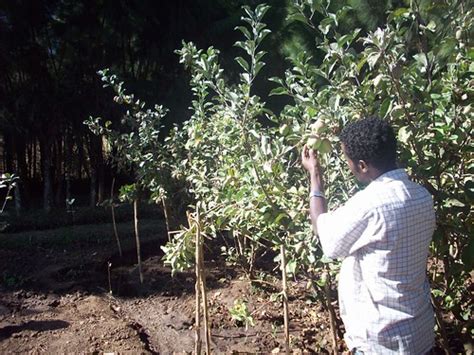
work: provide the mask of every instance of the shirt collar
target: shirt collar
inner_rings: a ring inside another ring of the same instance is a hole
[[[376,178],[373,182],[388,182],[394,180],[408,180],[408,176],[405,170],[403,168],[391,170],[383,174]]]

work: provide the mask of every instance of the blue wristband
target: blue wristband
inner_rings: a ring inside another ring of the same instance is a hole
[[[324,199],[326,198],[324,194],[320,191],[316,190],[310,192],[309,197],[310,199],[314,197],[319,197]]]

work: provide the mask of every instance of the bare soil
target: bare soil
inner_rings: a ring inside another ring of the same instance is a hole
[[[165,241],[165,234],[161,228],[161,235],[145,240],[142,246],[143,256],[144,283],[140,284],[136,261],[136,250],[130,243],[122,259],[118,256],[113,239],[99,242],[94,238],[60,247],[38,243],[23,248],[18,247],[0,250],[0,267],[3,275],[0,290],[0,353],[157,353],[164,354],[194,351],[195,321],[194,272],[181,273],[173,277],[169,268],[163,265],[160,247]],[[280,282],[275,278],[263,283],[252,283],[234,268],[209,256],[206,260],[208,296],[212,339],[211,346],[213,351],[219,353],[249,352],[247,353],[284,351],[283,317],[281,300],[270,295],[279,291]],[[313,299],[304,282],[291,281],[290,286],[290,330],[292,351],[328,353],[330,345],[327,314],[317,299]],[[229,311],[236,300],[246,301],[255,325],[246,325],[233,320]],[[35,240],[40,240],[42,236],[34,235]],[[108,276],[110,262],[110,287]]]
[[[142,244],[144,283],[140,284],[136,261],[136,251],[130,234],[122,259],[118,256],[113,238],[109,237],[101,239],[101,229],[97,226],[93,237],[63,245],[39,243],[42,231],[29,238],[31,243],[23,247],[16,246],[0,250],[0,269],[2,273],[0,291],[0,353],[133,353],[150,354],[191,353],[194,349],[194,316],[195,308],[194,287],[195,277],[192,271],[171,277],[171,270],[163,265],[160,247],[166,240],[164,226],[148,227],[155,232],[153,237],[145,239]],[[280,291],[281,283],[276,274],[262,282],[251,282],[234,267],[227,266],[218,256],[214,257],[207,249],[206,268],[212,342],[211,347],[214,353],[271,353],[284,352],[283,315],[281,300],[274,295]],[[291,350],[295,353],[331,353],[331,341],[327,311],[306,287],[306,280],[290,280],[289,301]],[[229,310],[236,300],[246,300],[254,325],[247,326],[232,319]],[[338,352],[348,351],[340,340]],[[105,225],[106,230],[110,232],[110,225]]]

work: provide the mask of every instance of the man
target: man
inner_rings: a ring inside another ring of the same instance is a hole
[[[351,171],[359,181],[368,185],[335,211],[327,212],[322,172],[315,152],[305,146],[302,153],[302,164],[310,174],[311,185],[310,200],[310,215],[314,231],[318,234],[324,254],[331,258],[342,258],[342,262],[338,285],[340,311],[346,330],[345,341],[354,354],[426,354],[434,344],[434,315],[430,300],[430,292],[426,274],[426,267],[429,244],[435,227],[435,217],[431,195],[422,187],[409,180],[405,170],[396,168],[396,140],[393,130],[386,122],[374,116],[348,124],[341,134],[342,149]]]

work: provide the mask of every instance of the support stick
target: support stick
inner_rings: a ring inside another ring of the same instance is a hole
[[[203,251],[203,244],[201,239],[201,235],[200,218],[199,211],[197,208],[196,215],[196,222],[197,234],[199,241],[199,262],[201,294],[202,298],[204,314],[204,327],[206,338],[206,350],[208,355],[212,354],[211,353],[211,337],[209,323],[209,318],[207,298],[206,283],[206,276],[204,264]]]
[[[326,277],[326,281],[324,287],[326,302],[330,320],[330,326],[332,342],[333,354],[337,355],[338,351],[336,324],[336,317],[334,309],[331,302],[330,287],[331,289],[331,280],[330,273],[327,268],[325,272]]]
[[[109,261],[107,265],[108,267],[108,276],[109,290],[109,294],[112,294],[112,290],[111,277],[111,269],[112,263]]]
[[[200,302],[201,304],[200,295],[201,274],[200,271],[200,233],[196,231],[195,246],[195,272],[196,276],[195,291],[195,355],[201,355],[201,315]],[[192,225],[191,215],[188,212],[188,224],[190,229]]]
[[[167,230],[168,240],[170,242],[171,242],[171,238],[170,233],[171,229],[170,228],[170,224],[168,212],[168,208],[165,197],[162,197],[161,200],[163,208],[165,220]]]
[[[114,196],[115,176],[112,180],[111,189],[110,202],[111,200],[111,208],[113,227],[114,233],[116,240],[118,248],[120,258],[122,258],[123,254],[122,253],[121,243],[118,234],[115,215]]]
[[[136,240],[137,258],[139,274],[140,279],[140,283],[143,284],[144,279],[142,270],[141,253],[140,242],[138,224],[138,199],[135,199],[133,203],[134,209],[134,220],[135,234]]]
[[[282,277],[283,299],[284,321],[285,346],[286,355],[290,353],[289,338],[289,328],[288,305],[287,284],[286,265],[285,246],[281,245],[280,249],[281,253],[281,259]]]
[[[440,313],[441,308],[435,297],[434,298],[431,294],[431,299],[435,313],[435,318],[439,328],[442,341],[442,346],[444,351],[446,355],[449,355],[454,354],[453,353],[449,347],[449,344],[447,336],[446,331],[442,318],[441,311]]]

